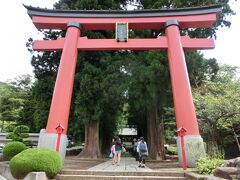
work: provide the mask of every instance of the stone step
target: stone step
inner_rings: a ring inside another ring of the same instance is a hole
[[[187,180],[187,178],[185,177],[163,176],[116,176],[98,175],[70,175],[60,174],[62,175],[58,175],[54,178],[57,180],[157,180],[155,179],[164,180]]]
[[[180,162],[160,162],[158,163],[151,163],[151,169],[154,169],[155,167],[159,169],[160,168],[181,168],[182,166],[178,163]],[[148,165],[148,163],[145,164]]]
[[[81,170],[63,169],[60,174],[63,175],[98,175],[103,176],[101,175],[112,176],[148,176],[161,176],[178,177],[184,177],[184,173],[183,172],[171,171],[99,171]]]

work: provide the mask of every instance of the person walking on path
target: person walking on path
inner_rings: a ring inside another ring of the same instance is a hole
[[[133,155],[135,158],[137,162],[138,160],[138,154],[137,150],[138,142],[136,138],[134,138],[133,141]]]
[[[145,160],[148,155],[148,149],[146,141],[145,142],[143,137],[141,137],[140,140],[139,144],[138,142],[138,146],[137,149],[138,147],[139,157],[139,164],[138,168],[139,167],[145,168]]]
[[[121,141],[119,137],[116,137],[115,140],[115,144],[114,142],[115,146],[115,151],[114,158],[114,162],[117,163],[118,167],[120,165],[121,157],[122,145]]]
[[[139,148],[138,147],[141,140],[139,138],[136,143],[136,158],[135,156],[137,162],[138,160],[139,162]]]
[[[113,160],[112,164],[113,164],[117,163],[115,161],[114,155],[115,157],[115,144],[113,143],[111,147],[111,151],[110,155]]]

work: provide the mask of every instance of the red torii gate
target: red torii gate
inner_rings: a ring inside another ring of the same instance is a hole
[[[188,162],[188,166],[193,166],[196,159],[200,158],[195,154],[191,155],[190,151],[194,148],[200,152],[204,153],[203,141],[200,135],[194,107],[184,54],[184,50],[210,49],[214,48],[214,43],[212,39],[192,39],[187,36],[181,36],[179,29],[194,28],[206,28],[211,27],[216,20],[216,14],[221,11],[221,5],[211,5],[213,6],[190,8],[154,10],[136,10],[132,11],[112,10],[82,10],[78,11],[68,10],[53,10],[37,8],[26,6],[28,13],[37,29],[67,29],[65,38],[59,38],[56,40],[46,40],[34,41],[33,49],[40,51],[62,51],[60,63],[53,95],[46,131],[45,137],[43,141],[39,142],[40,147],[56,148],[56,128],[60,125],[65,128],[64,134],[65,140],[62,137],[60,151],[64,157],[65,153],[66,137],[73,85],[78,52],[82,50],[168,50],[168,55],[176,119],[177,129],[183,127],[187,130],[185,138],[186,144],[186,151]],[[126,42],[118,42],[114,39],[89,39],[86,37],[80,37],[81,30],[114,30],[116,22],[127,22],[130,29],[164,29],[166,35],[159,37],[148,39],[130,39]],[[178,139],[178,151],[181,161],[181,146]]]

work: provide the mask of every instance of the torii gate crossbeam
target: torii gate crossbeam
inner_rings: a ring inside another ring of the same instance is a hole
[[[125,50],[167,50],[168,46],[167,38],[165,37],[161,37],[149,39],[128,39],[128,43],[119,43],[114,39],[89,39],[86,37],[79,37],[77,42],[77,48],[79,51],[84,50],[120,50],[118,49]],[[182,36],[181,39],[182,45],[184,50],[191,50],[210,49],[214,48],[214,41],[211,39],[192,39],[187,36]],[[33,47],[34,50],[41,51],[61,51],[63,48],[65,42],[65,38],[60,38],[57,40],[35,41]]]

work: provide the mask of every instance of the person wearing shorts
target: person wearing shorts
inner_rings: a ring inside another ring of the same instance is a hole
[[[115,151],[114,158],[114,162],[117,163],[118,167],[120,165],[121,157],[122,148],[122,144],[120,139],[121,138],[117,137],[115,139]]]

